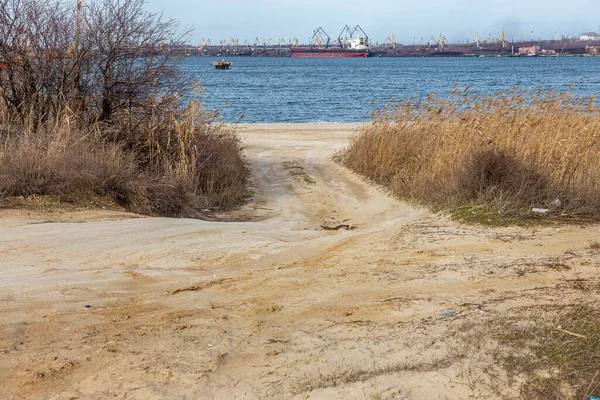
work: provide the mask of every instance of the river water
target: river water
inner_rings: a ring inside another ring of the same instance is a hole
[[[207,91],[203,96],[208,107],[219,107],[226,122],[354,122],[368,120],[371,112],[382,107],[392,99],[419,98],[432,94],[445,96],[450,93],[456,84],[463,86],[470,85],[473,94],[491,93],[519,86],[534,89],[541,87],[562,91],[573,85],[572,94],[585,96],[600,95],[600,57],[520,58],[377,58],[355,59],[309,59],[232,57],[233,65],[231,70],[216,70],[210,64],[211,58],[187,57],[178,60],[182,69],[196,78]]]

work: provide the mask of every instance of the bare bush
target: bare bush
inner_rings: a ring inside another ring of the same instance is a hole
[[[181,73],[169,49],[169,45],[182,43],[190,32],[179,33],[179,23],[144,10],[144,0],[96,0],[74,4],[60,0],[0,0],[0,132],[4,145],[0,155],[0,196],[59,194],[65,197],[87,193],[106,194],[132,210],[170,215],[192,215],[201,208],[230,206],[244,198],[246,169],[241,159],[237,138],[231,130],[219,122],[218,115],[204,110],[192,91],[196,89],[188,77]]]

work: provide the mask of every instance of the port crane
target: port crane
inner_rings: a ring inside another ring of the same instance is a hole
[[[384,47],[387,48],[388,48],[389,45],[392,49],[396,50],[397,45],[396,43],[394,34],[392,34],[391,37],[389,35],[386,39],[384,43]]]
[[[564,51],[567,45],[567,41],[566,40],[561,50],[560,54],[563,55],[564,53]]]
[[[198,46],[198,51],[203,52],[205,49],[207,43],[205,39],[206,38],[202,38]]]
[[[292,47],[297,47],[299,43],[298,39],[294,37],[294,38],[289,41],[289,46]]]
[[[420,52],[422,47],[424,38],[422,37],[420,41],[419,45],[416,50],[418,52]]]
[[[330,46],[331,42],[331,40],[328,34],[320,27],[313,31],[313,35],[310,41],[310,45],[318,45],[319,49],[324,47],[326,48]]]
[[[437,42],[437,40],[432,34],[431,36],[428,43],[428,48],[426,49],[430,50],[433,44]]]
[[[245,40],[243,44],[243,46],[245,46],[247,50],[250,50],[250,45],[248,41],[249,40]]]
[[[272,42],[273,44],[273,39],[270,37],[264,41],[264,47],[267,48]]]
[[[444,44],[448,44],[448,41],[446,37],[441,33],[440,33],[438,41],[438,50],[443,51],[444,49]]]
[[[324,48],[326,47],[320,38],[316,37],[313,42],[309,43],[312,45],[310,46],[316,45],[319,49]]]
[[[363,44],[368,47],[371,47],[371,40],[363,29],[358,25],[351,27],[346,25],[343,29],[338,36],[337,41],[340,47],[344,48],[348,47],[349,41],[355,38],[361,39]]]
[[[506,51],[508,47],[508,44],[506,40],[505,34],[504,30],[502,33],[501,31],[500,39],[502,43],[502,49]]]
[[[239,41],[237,38],[231,38],[229,45],[230,51],[233,46],[233,54],[236,55],[237,55],[238,51]]]
[[[475,32],[474,36],[476,44],[476,47],[478,51],[481,50],[480,42],[479,39],[478,34],[479,33]]]
[[[444,50],[444,45],[449,43],[448,39],[441,33],[440,33],[438,41],[438,49],[440,50]]]

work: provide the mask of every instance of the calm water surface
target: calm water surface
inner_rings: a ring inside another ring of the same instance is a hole
[[[183,69],[196,78],[207,91],[205,101],[209,107],[219,106],[225,121],[232,122],[352,122],[367,120],[372,111],[383,106],[393,98],[422,98],[429,94],[448,95],[456,84],[472,86],[472,93],[483,94],[520,86],[534,89],[544,87],[562,91],[573,85],[572,93],[585,96],[600,95],[600,57],[570,58],[397,58],[329,59],[254,58],[246,57],[228,58],[234,63],[232,69],[227,71],[216,70],[208,63],[215,59],[190,57],[179,60]]]

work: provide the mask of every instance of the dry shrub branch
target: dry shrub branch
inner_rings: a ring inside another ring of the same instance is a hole
[[[518,88],[483,96],[470,96],[468,88],[464,90],[457,89],[447,98],[430,97],[418,102],[394,102],[373,116],[373,120],[356,135],[342,158],[346,166],[387,187],[400,197],[429,205],[436,209],[452,209],[458,217],[468,218],[472,214],[483,213],[502,218],[557,218],[600,219],[600,114],[592,99],[575,99],[567,93],[540,90],[533,92]],[[542,209],[542,213],[532,213],[533,208]]]
[[[180,70],[168,47],[184,43],[190,32],[179,33],[178,22],[144,10],[145,0],[97,0],[73,2],[60,0],[0,0],[0,198],[10,196],[55,195],[70,202],[94,196],[107,197],[133,211],[165,215],[196,215],[200,209],[227,207],[239,202],[245,195],[246,169],[242,161],[237,136],[220,121],[218,113],[205,110],[199,97],[200,91]]]

